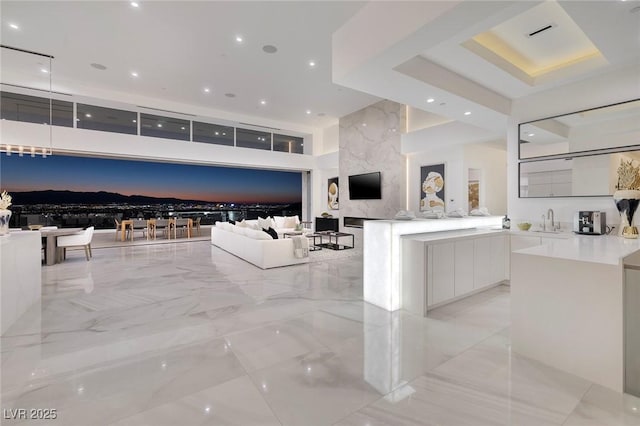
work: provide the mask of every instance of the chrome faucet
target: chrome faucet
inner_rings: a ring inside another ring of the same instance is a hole
[[[546,231],[546,218],[544,214],[542,214],[542,231]]]
[[[550,219],[551,221],[550,226],[551,224],[551,230],[554,231],[556,230],[556,226],[554,220],[554,213],[553,209],[549,208],[547,214],[547,219]]]

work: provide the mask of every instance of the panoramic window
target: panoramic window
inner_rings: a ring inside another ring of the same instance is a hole
[[[50,99],[6,92],[0,92],[1,118],[14,121],[37,123],[49,124],[50,116]],[[73,103],[59,100],[51,100],[51,109],[53,125],[68,127],[73,127]]]
[[[140,130],[140,135],[169,139],[173,139],[189,141],[190,139],[190,121],[186,120],[141,113],[140,116],[141,123]]]
[[[137,113],[135,112],[114,109],[81,104],[77,104],[77,122],[76,127],[78,128],[128,134],[137,134]]]
[[[271,134],[266,132],[246,129],[236,128],[236,146],[256,149],[271,150]]]
[[[278,151],[292,153],[296,153],[303,154],[303,138],[290,136],[285,135],[273,134],[273,150]]]
[[[207,123],[197,122],[193,121],[193,141],[214,144],[233,146],[234,144],[234,128],[230,127]]]

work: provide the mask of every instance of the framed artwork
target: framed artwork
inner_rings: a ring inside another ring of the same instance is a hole
[[[470,180],[468,183],[468,211],[479,208],[479,181],[475,180]]]
[[[339,177],[334,177],[329,179],[328,180],[328,210],[339,210]]]
[[[445,163],[439,164],[422,166],[420,170],[421,179],[420,206],[420,211],[445,211]]]

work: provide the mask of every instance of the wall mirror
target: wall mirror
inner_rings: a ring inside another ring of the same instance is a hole
[[[614,193],[618,178],[616,173],[621,161],[635,160],[640,163],[640,151],[629,151],[612,153],[523,162],[519,163],[519,198],[558,197],[569,197],[610,196]]]
[[[640,145],[640,99],[612,105],[520,124],[519,129],[519,158],[524,159],[569,154],[606,149],[626,147]]]

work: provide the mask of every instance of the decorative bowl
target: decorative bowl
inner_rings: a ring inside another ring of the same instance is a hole
[[[522,231],[528,231],[531,227],[532,226],[531,223],[525,222],[523,223],[519,223],[517,224],[518,228]]]

